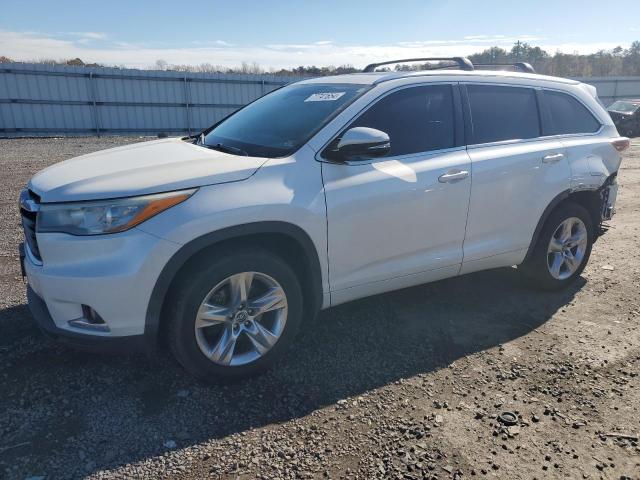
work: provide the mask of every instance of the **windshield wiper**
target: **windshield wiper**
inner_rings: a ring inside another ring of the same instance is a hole
[[[236,155],[249,156],[247,152],[239,148],[224,144],[220,143],[209,145],[205,143],[206,136],[205,136],[204,132],[198,135],[196,139],[196,144],[206,148],[217,150],[227,153],[235,154]]]
[[[221,151],[226,153],[230,153],[236,155],[249,156],[247,152],[239,148],[227,145],[221,143],[217,143],[212,145],[205,144],[203,138],[201,145],[207,148]]]

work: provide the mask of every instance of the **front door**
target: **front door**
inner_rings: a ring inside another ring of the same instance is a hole
[[[408,86],[392,92],[376,102],[347,127],[365,126],[386,132],[390,137],[391,149],[387,156],[371,160],[337,163],[323,162],[322,167],[328,218],[328,253],[332,305],[356,298],[458,274],[461,263],[471,184],[470,160],[464,146],[456,146],[456,112],[454,108],[454,85]]]

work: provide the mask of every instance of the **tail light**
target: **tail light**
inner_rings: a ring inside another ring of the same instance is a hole
[[[623,137],[618,137],[620,138],[613,139],[611,142],[614,147],[618,152],[622,152],[626,150],[630,146],[630,142],[629,138]]]

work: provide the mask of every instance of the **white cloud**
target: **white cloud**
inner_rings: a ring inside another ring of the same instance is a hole
[[[101,32],[67,32],[68,35],[70,35],[83,38],[84,39],[97,40],[101,40],[106,38],[107,36],[105,33]]]
[[[528,35],[514,36],[488,36],[474,35],[469,38],[445,40],[411,41],[387,45],[341,45],[325,39],[314,43],[270,44],[262,46],[242,46],[230,44],[222,40],[196,43],[192,42],[179,47],[162,45],[132,43],[117,41],[108,41],[98,32],[84,32],[85,37],[72,38],[68,36],[64,38],[34,32],[26,33],[22,32],[0,31],[0,52],[11,58],[24,61],[48,58],[55,59],[80,58],[87,62],[94,62],[110,65],[122,65],[133,68],[151,66],[160,58],[171,64],[190,64],[195,65],[206,63],[231,67],[239,65],[243,62],[256,62],[264,68],[287,68],[301,65],[336,66],[347,64],[361,67],[371,62],[401,58],[469,55],[494,45],[509,49],[517,39],[535,44],[551,53],[556,51],[590,53],[603,49],[611,49],[619,44],[611,42],[569,43],[554,43],[545,38]],[[85,34],[95,34],[93,39],[101,39],[99,46],[91,42],[80,41],[93,38]]]
[[[204,41],[195,40],[195,41],[188,42],[193,45],[204,46],[234,46],[234,44],[222,40]]]

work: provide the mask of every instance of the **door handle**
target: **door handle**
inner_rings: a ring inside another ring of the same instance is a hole
[[[438,181],[441,183],[447,183],[452,182],[466,178],[469,176],[469,172],[465,170],[459,170],[451,170],[444,174],[438,177]]]
[[[554,163],[564,159],[565,155],[562,153],[555,153],[553,154],[549,154],[542,157],[542,162],[545,163]]]

